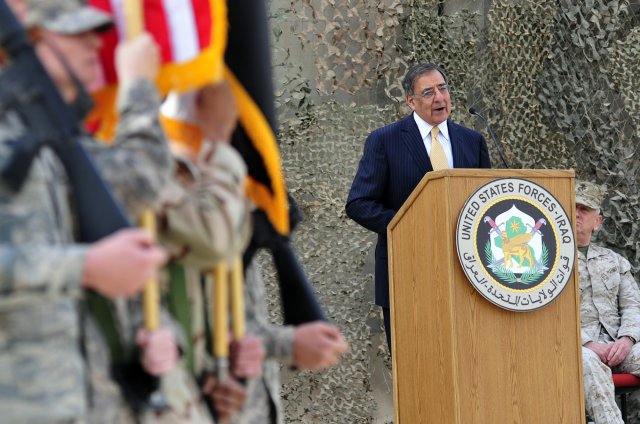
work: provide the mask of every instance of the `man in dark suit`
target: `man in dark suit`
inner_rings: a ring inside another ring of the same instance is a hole
[[[347,200],[346,211],[349,217],[364,227],[378,234],[375,256],[375,301],[383,310],[385,328],[388,344],[391,349],[387,243],[387,226],[413,190],[426,173],[435,170],[450,168],[491,168],[486,142],[481,134],[448,120],[451,112],[451,101],[447,79],[442,69],[435,64],[417,64],[409,70],[403,81],[407,104],[413,110],[412,114],[399,121],[376,130],[367,137],[362,157]]]

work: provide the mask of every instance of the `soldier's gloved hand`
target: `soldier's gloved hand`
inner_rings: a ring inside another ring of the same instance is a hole
[[[119,44],[116,49],[116,66],[119,82],[122,84],[140,79],[154,80],[158,72],[160,64],[160,53],[159,48],[151,35],[145,32],[131,40],[124,41]]]
[[[349,351],[349,346],[341,332],[335,326],[322,322],[311,322],[313,323],[304,324],[297,326],[294,333],[293,362],[297,367],[305,369],[314,370],[329,367],[337,363],[340,354]]]
[[[265,351],[260,338],[250,335],[246,335],[241,340],[232,342],[230,346],[230,356],[231,372],[233,376],[239,379],[248,378],[255,378],[262,375],[262,369],[265,356]]]
[[[176,366],[178,359],[178,348],[173,334],[169,328],[163,328],[151,332],[141,329],[137,332],[136,342],[141,349],[141,362],[144,369],[150,374],[154,376],[160,376],[170,371]]]
[[[238,382],[232,378],[228,378],[223,382],[217,381],[213,376],[209,376],[206,380],[202,389],[203,393],[211,398],[215,410],[217,414],[218,422],[223,423],[227,423],[234,414],[242,408],[246,398],[246,388]]]
[[[85,287],[91,288],[108,297],[114,297],[121,296],[130,297],[142,290],[146,283],[155,276],[158,270],[168,260],[168,254],[164,249],[154,243],[146,231],[139,229],[123,229],[93,244],[88,248],[85,259],[83,273],[83,280]]]

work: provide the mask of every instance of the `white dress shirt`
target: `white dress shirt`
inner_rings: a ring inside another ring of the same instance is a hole
[[[442,145],[449,167],[449,168],[453,168],[453,159],[451,143],[448,131],[447,120],[438,125],[439,131],[437,136]],[[432,144],[431,133],[433,126],[425,121],[414,112],[413,115],[415,121],[417,125],[428,155],[431,156],[431,148]]]

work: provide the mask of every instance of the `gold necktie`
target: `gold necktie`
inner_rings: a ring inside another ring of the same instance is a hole
[[[446,157],[444,151],[443,147],[441,143],[437,137],[439,130],[438,126],[434,126],[431,131],[432,141],[430,159],[432,166],[435,171],[443,169],[448,169],[449,165]]]

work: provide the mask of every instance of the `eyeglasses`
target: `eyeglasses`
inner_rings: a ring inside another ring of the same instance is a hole
[[[443,94],[443,95],[447,93],[449,91],[449,87],[448,84],[442,84],[432,88],[427,88],[420,94],[415,95],[424,99],[429,100],[434,98],[436,93],[436,90]]]

